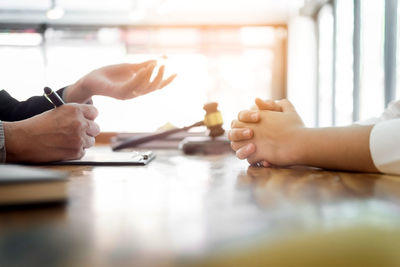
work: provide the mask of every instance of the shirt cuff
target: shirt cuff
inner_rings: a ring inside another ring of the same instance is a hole
[[[1,120],[0,123],[0,163],[5,163],[6,161],[6,152],[5,141],[4,130],[3,125]]]
[[[385,173],[400,175],[400,119],[394,119],[377,123],[373,128],[370,135],[370,150],[372,159],[377,169],[382,172]]]

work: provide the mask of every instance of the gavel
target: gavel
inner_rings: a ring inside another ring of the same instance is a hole
[[[203,120],[186,127],[168,130],[160,133],[151,134],[146,136],[134,137],[112,144],[112,150],[116,151],[127,148],[134,147],[141,144],[155,140],[164,138],[172,134],[184,131],[187,131],[192,128],[202,126],[207,126],[207,135],[213,138],[223,135],[225,131],[222,127],[223,121],[221,113],[217,108],[219,104],[215,102],[211,102],[204,105],[203,108],[206,112],[206,114]]]

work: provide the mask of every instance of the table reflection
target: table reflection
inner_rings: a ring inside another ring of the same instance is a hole
[[[9,248],[15,242],[29,242],[32,252],[23,263],[32,262],[43,264],[48,258],[42,251],[50,251],[55,255],[61,255],[55,265],[99,266],[150,265],[174,265],[177,260],[184,258],[207,258],[210,254],[233,247],[240,248],[249,244],[261,242],[267,251],[277,243],[294,239],[300,235],[317,235],[350,229],[377,229],[386,233],[399,228],[400,212],[400,177],[384,175],[327,171],[307,168],[263,168],[249,167],[245,161],[239,161],[231,154],[208,156],[184,156],[178,151],[159,151],[157,159],[144,167],[96,167],[82,166],[56,167],[70,172],[69,200],[66,206],[0,212],[0,248]],[[3,259],[7,263],[14,263],[16,250]]]
[[[255,198],[258,204],[264,207],[272,205],[281,199],[306,202],[307,201],[313,201],[317,203],[333,201],[335,200],[367,198],[373,196],[374,188],[376,181],[380,177],[377,175],[351,173],[329,172],[320,170],[304,169],[287,169],[265,168],[249,167],[246,173],[238,176],[238,186],[249,186],[253,188]]]

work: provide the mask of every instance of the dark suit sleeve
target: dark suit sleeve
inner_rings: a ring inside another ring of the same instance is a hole
[[[16,121],[26,119],[51,109],[55,107],[43,96],[35,96],[30,98],[25,101],[19,101],[10,96],[5,90],[0,90],[0,120],[5,121]],[[61,97],[65,88],[63,88],[59,90],[57,92]]]

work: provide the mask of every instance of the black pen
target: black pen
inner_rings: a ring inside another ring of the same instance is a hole
[[[65,103],[59,95],[54,91],[50,88],[49,87],[45,87],[44,90],[44,95],[48,101],[54,105],[54,107],[58,107],[64,104],[66,104]]]

